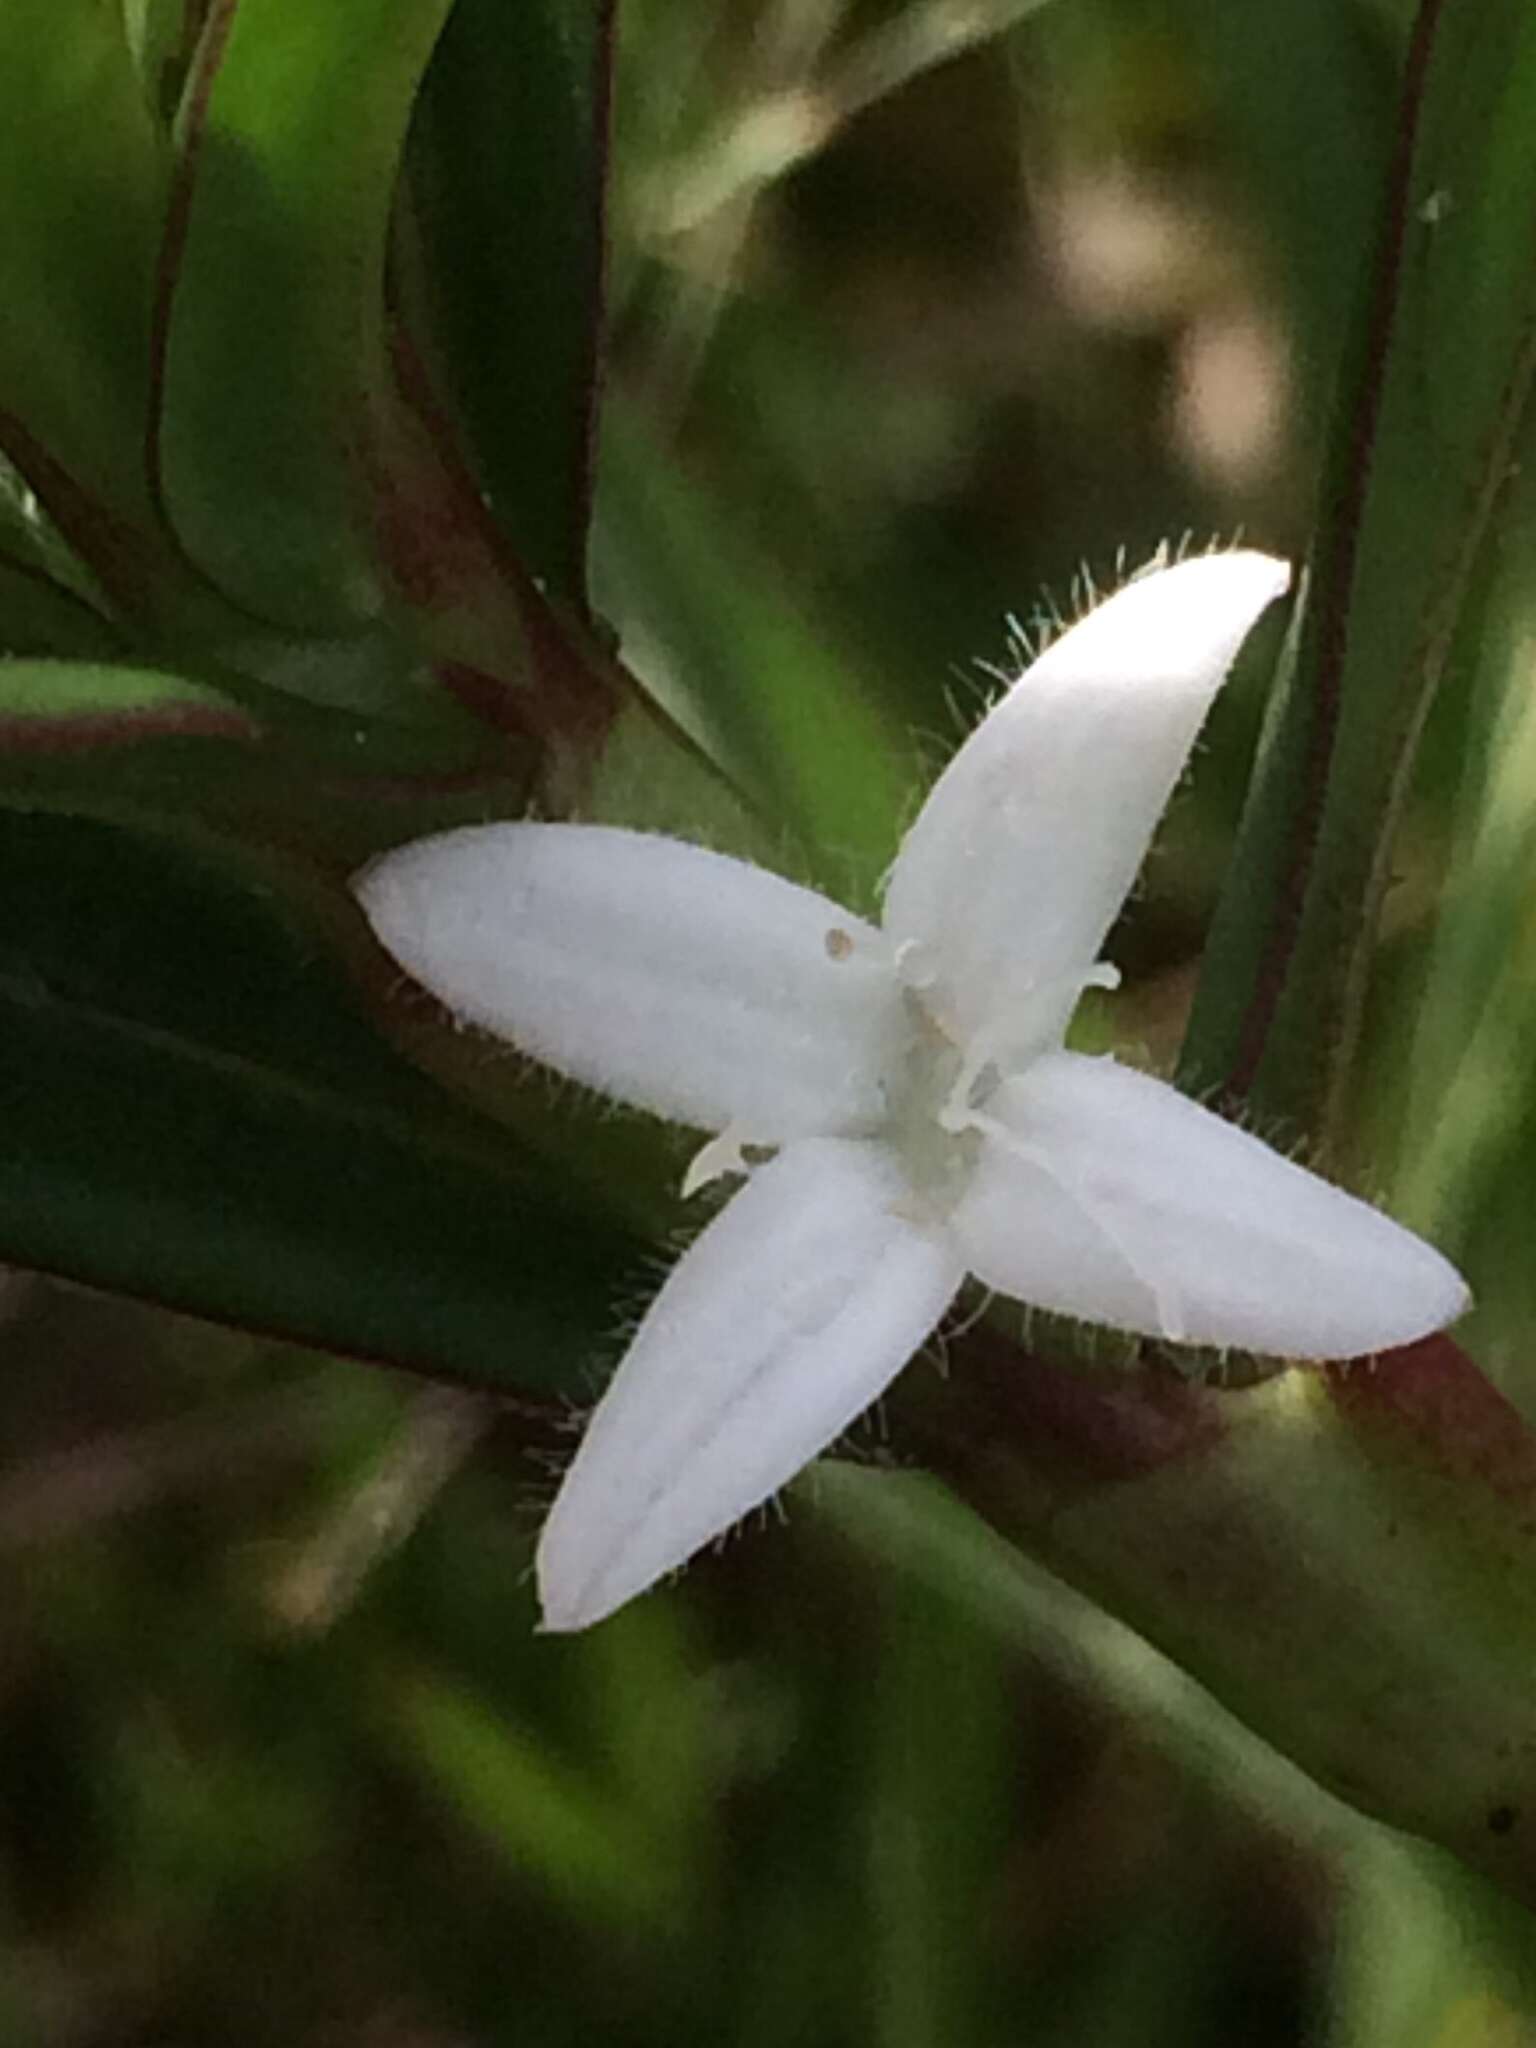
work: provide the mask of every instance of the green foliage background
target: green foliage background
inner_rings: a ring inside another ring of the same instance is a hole
[[[526,1577],[533,1529],[571,1435],[674,1224],[678,1143],[490,1059],[416,1005],[371,950],[338,885],[370,850],[458,818],[570,808],[735,845],[867,901],[917,793],[1023,629],[1171,539],[1233,535],[1337,569],[1353,484],[1338,416],[1356,384],[1413,10],[1372,0],[1212,1],[624,0],[605,163],[600,8],[390,0],[0,0],[0,639],[0,1248],[21,1268],[4,1280],[0,1419],[0,2039],[22,2048],[714,2041],[920,2048],[1318,2043],[1330,2048],[1503,2048],[1536,2035],[1529,1920],[1470,1877],[1319,1792],[1145,1643],[1009,1548],[918,1474],[828,1466],[758,1529],[586,1639],[539,1639]],[[1448,4],[1400,261],[1401,304],[1359,550],[1343,812],[1323,821],[1339,910],[1317,922],[1251,1101],[1261,1125],[1314,1146],[1462,1259],[1480,1297],[1471,1342],[1517,1408],[1535,1415],[1530,943],[1529,482],[1518,461],[1535,301],[1526,115],[1536,110],[1536,42],[1519,9]],[[1263,714],[1262,660],[1229,691],[1115,947],[1128,990],[1082,1028],[1171,1069],[1232,852]],[[1262,810],[1222,906],[1184,1072],[1217,1086],[1267,889]],[[1426,712],[1356,1058],[1314,1027],[1346,994],[1397,742]],[[608,239],[603,406],[591,407],[600,200]],[[508,1392],[494,1408],[327,1348]],[[270,1332],[260,1338],[118,1299],[118,1289]],[[1281,815],[1297,726],[1263,755]],[[865,1467],[895,1462],[870,1424]]]

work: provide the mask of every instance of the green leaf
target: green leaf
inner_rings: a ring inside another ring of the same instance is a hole
[[[601,305],[603,204],[613,0],[458,0],[431,61],[412,132],[408,165],[420,232],[419,254],[434,307],[440,352],[448,368],[482,487],[523,561],[550,591],[581,611],[586,604],[586,547]]]
[[[66,542],[27,479],[4,456],[0,454],[0,561],[56,585],[64,596],[78,599],[88,608],[104,615],[110,610],[103,592]]]
[[[170,735],[256,738],[259,729],[246,712],[207,685],[167,672],[125,666],[18,660],[0,663],[0,755],[36,748],[92,745],[119,735],[128,738]]]
[[[303,0],[227,0],[210,15],[187,94],[172,220],[166,251],[159,476],[168,516],[191,556],[226,592],[264,618],[303,628],[339,630],[374,613],[382,601],[361,499],[358,458],[368,427],[368,395],[384,386],[384,269],[390,212],[411,106],[450,0],[339,0],[318,9]]]
[[[0,326],[0,446],[42,488],[29,454],[39,445],[117,520],[141,526],[152,517],[143,463],[154,261],[166,189],[167,153],[141,90],[115,9],[93,0],[9,0],[0,11],[0,244],[5,250],[5,301]]]
[[[145,97],[168,129],[171,125],[195,47],[204,0],[121,0],[124,34],[141,78]]]
[[[202,849],[96,822],[0,811],[0,868],[7,880],[7,915],[0,940],[0,1258],[167,1302],[185,1310],[488,1387],[553,1388],[570,1382],[610,1323],[610,1283],[632,1247],[612,1227],[579,1213],[502,1131],[463,1110],[387,1050],[321,952],[328,935],[281,904],[278,874]]]
[[[1480,1281],[1477,1324],[1482,1354],[1526,1415],[1536,1415],[1536,1360],[1529,1340],[1536,1308],[1536,1274],[1526,1253],[1527,1222],[1536,1198],[1536,1094],[1531,1051],[1536,1024],[1531,885],[1536,866],[1536,811],[1531,800],[1536,724],[1530,687],[1531,565],[1536,559],[1536,474],[1526,462],[1510,487],[1500,547],[1480,579],[1482,602],[1465,615],[1452,663],[1472,709],[1463,743],[1458,841],[1412,1010],[1402,1006],[1407,1071],[1383,1116],[1382,1150],[1402,1162],[1395,1191],[1405,1217],[1433,1234]]]
[[[1392,840],[1423,726],[1486,552],[1498,542],[1502,491],[1529,435],[1526,417],[1536,364],[1536,268],[1528,226],[1536,207],[1536,16],[1518,0],[1474,10],[1421,6],[1408,54],[1369,307],[1341,393],[1322,489],[1319,532],[1288,673],[1272,710],[1236,858],[1212,938],[1182,1072],[1194,1088],[1224,1087],[1298,1128],[1322,1133],[1337,1121],[1350,1076],[1379,909],[1390,874]]]
[[[721,510],[653,439],[636,413],[616,396],[605,412],[598,540],[602,603],[621,621],[628,655],[665,707],[756,808],[794,833],[814,879],[857,907],[867,902],[895,852],[918,772],[857,676],[829,655],[807,595],[786,589],[724,520]]]
[[[376,460],[370,480],[371,515],[393,588],[409,612],[412,635],[429,651],[442,689],[493,732],[528,744],[549,772],[572,769],[579,783],[602,746],[610,721],[633,687],[593,623],[542,591],[494,519],[461,448],[427,365],[401,321],[391,335],[390,385],[377,410]]]
[[[619,1929],[655,1932],[677,1917],[683,1884],[667,1843],[602,1787],[588,1783],[485,1698],[425,1673],[394,1678],[381,1698],[381,1720],[394,1748],[456,1806],[480,1839],[524,1884],[531,1883],[566,1911]]]
[[[236,671],[212,667],[198,677],[125,664],[17,659],[0,661],[0,802],[128,819],[203,819],[224,833],[239,822],[255,835],[355,863],[384,842],[523,807],[527,790],[506,764],[486,764],[475,727],[446,700],[419,699],[413,721],[365,716],[346,705],[308,702]],[[335,667],[336,649],[300,650]]]
[[[1390,41],[1357,6],[1333,0],[1295,0],[1284,10],[1234,8],[1224,0],[1172,0],[1170,25],[1211,76],[1211,108],[1251,202],[1273,230],[1273,261],[1281,269],[1298,330],[1300,426],[1314,444],[1321,436],[1338,363],[1359,308],[1362,280],[1360,252],[1370,244],[1387,169],[1395,91]]]
[[[13,556],[0,546],[0,657],[20,655],[52,655],[104,659],[122,651],[122,637],[114,626],[86,602],[25,556]],[[0,701],[4,694],[4,669],[0,667]]]
[[[0,800],[18,806],[104,813],[226,816],[232,802],[293,784],[295,760],[281,758],[269,744],[269,732],[250,705],[205,683],[167,672],[118,664],[14,659],[0,661]]]

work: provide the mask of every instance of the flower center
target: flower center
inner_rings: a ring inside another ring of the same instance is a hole
[[[978,1155],[981,1135],[963,1120],[996,1085],[999,1078],[994,1068],[972,1076],[966,1053],[950,1039],[913,988],[902,990],[909,1026],[902,1057],[885,1082],[889,1113],[884,1135],[900,1157],[908,1177],[926,1212],[936,1221],[947,1217],[961,1196]]]
[[[938,1016],[930,994],[935,980],[918,948],[902,948],[895,961],[909,1025],[900,1061],[884,1082],[889,1111],[884,1135],[899,1155],[928,1219],[942,1222],[959,1202],[977,1161],[983,1137],[997,1126],[987,1107],[1002,1082],[1061,1044],[1063,1021],[1077,995],[1090,986],[1114,989],[1121,978],[1112,964],[1099,962],[1080,975],[1052,981],[1030,991],[1002,1025],[959,1044]]]

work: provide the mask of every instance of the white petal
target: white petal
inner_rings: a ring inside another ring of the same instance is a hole
[[[928,1006],[960,1044],[998,1037],[997,1050],[1049,1042],[1065,1025],[1077,993],[1131,885],[1204,717],[1251,626],[1289,581],[1285,563],[1245,550],[1199,558],[1135,579],[1057,639],[985,718],[941,776],[903,844],[886,893],[885,928],[931,986]]]
[[[774,1493],[873,1401],[933,1330],[964,1276],[951,1248],[898,1213],[907,1187],[893,1156],[878,1144],[807,1139],[754,1174],[676,1267],[651,1308],[590,1424],[544,1529],[537,1560],[546,1626],[576,1630],[603,1618]]]
[[[873,1128],[884,1110],[877,1077],[905,1024],[884,941],[875,929],[818,895],[755,866],[661,836],[569,824],[506,824],[451,831],[398,849],[367,868],[353,886],[383,945],[454,1012],[581,1082],[678,1121],[769,1140],[819,1131],[862,1132]]]
[[[1468,1305],[1468,1292],[1454,1268],[1426,1242],[1161,1083],[1115,1063],[1061,1052],[1045,1056],[1000,1088],[985,1108],[998,1127],[983,1140],[981,1161],[950,1224],[961,1250],[985,1283],[1037,1306],[1151,1335],[1293,1358],[1347,1358],[1407,1343],[1451,1323]]]

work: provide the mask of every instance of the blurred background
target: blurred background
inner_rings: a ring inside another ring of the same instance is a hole
[[[860,1466],[813,1474],[763,1526],[585,1639],[538,1639],[527,1568],[561,1433],[388,1375],[12,1274],[0,1293],[7,1370],[0,1380],[0,2042],[7,2048],[723,2042],[747,2048],[1131,2048],[1513,2048],[1536,2039],[1521,1923],[1444,1864],[1350,1815],[1243,1733],[1152,1650],[1004,1549],[921,1477]],[[610,220],[612,353],[599,494],[598,595],[634,666],[662,696],[729,695],[746,665],[820,666],[909,752],[914,795],[1030,636],[1163,545],[1237,536],[1293,556],[1305,549],[1331,384],[1368,256],[1373,195],[1390,142],[1403,8],[1342,0],[1244,8],[1202,0],[623,0]],[[1450,691],[1434,723],[1400,855],[1354,1141],[1359,1175],[1462,1258],[1480,1291],[1479,1353],[1532,1413],[1520,1357],[1533,1281],[1512,1249],[1531,1205],[1528,919],[1520,915],[1534,771],[1514,649],[1496,694]],[[1240,688],[1223,705],[1115,946],[1127,991],[1088,1026],[1165,1071],[1176,1051],[1258,724]],[[849,889],[873,880],[849,845]]]

